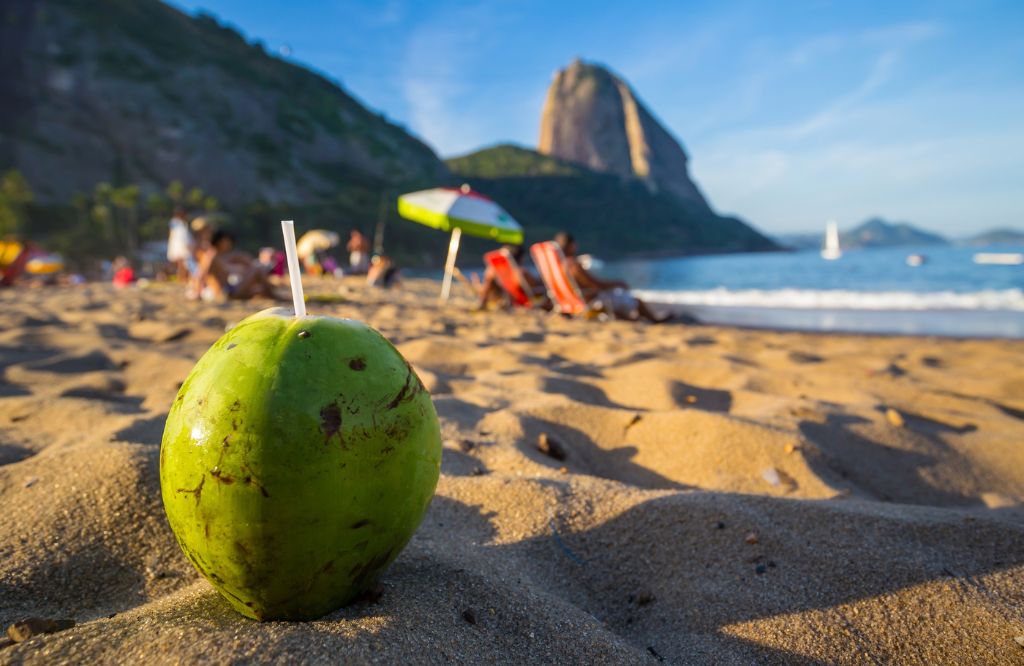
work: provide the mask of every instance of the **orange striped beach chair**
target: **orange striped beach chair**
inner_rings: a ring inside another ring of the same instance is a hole
[[[575,281],[566,269],[564,253],[555,241],[545,241],[531,245],[530,252],[535,264],[547,289],[550,298],[555,305],[555,311],[565,315],[576,315],[592,312],[590,304],[584,299],[581,291]]]

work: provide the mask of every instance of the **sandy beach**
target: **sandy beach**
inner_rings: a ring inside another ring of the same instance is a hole
[[[443,427],[442,476],[432,506],[410,545],[384,575],[379,595],[310,623],[258,623],[239,616],[185,560],[166,523],[160,499],[157,461],[164,420],[176,391],[198,357],[231,325],[264,305],[187,303],[170,284],[116,291],[107,286],[0,291],[0,625],[31,617],[74,620],[75,627],[15,644],[0,642],[1,663],[342,663],[804,663],[855,664],[1024,663],[1024,342],[788,333],[711,327],[575,321],[541,313],[472,313],[460,299],[444,309],[435,304],[436,283],[412,281],[393,293],[343,286],[343,302],[309,304],[313,312],[366,320],[397,344],[431,392]],[[311,292],[338,294],[336,283],[316,283]]]

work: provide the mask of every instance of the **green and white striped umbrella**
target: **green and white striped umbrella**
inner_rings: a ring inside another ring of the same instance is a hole
[[[492,239],[500,243],[520,244],[523,239],[523,228],[503,209],[494,201],[464,185],[462,188],[436,188],[401,195],[398,200],[398,211],[402,217],[448,233],[456,229],[473,236]]]
[[[521,244],[523,240],[523,228],[500,206],[489,198],[471,190],[467,184],[459,188],[437,188],[404,194],[398,198],[398,212],[403,218],[452,234],[441,295],[442,301],[448,298],[455,261],[462,233],[493,240],[498,243]]]

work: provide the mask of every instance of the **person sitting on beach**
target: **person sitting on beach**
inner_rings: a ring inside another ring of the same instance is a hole
[[[655,323],[661,323],[670,319],[671,315],[658,316],[641,300],[629,294],[629,285],[622,280],[604,280],[594,275],[582,266],[577,258],[577,246],[574,237],[569,232],[558,232],[553,239],[561,248],[566,260],[566,270],[579,286],[583,296],[588,302],[596,301],[601,303],[605,311],[619,319],[634,320],[642,319]]]
[[[112,277],[112,284],[118,288],[126,288],[136,281],[136,276],[131,264],[127,258],[123,256],[119,256],[111,263]]]
[[[284,277],[286,270],[286,258],[284,252],[273,247],[262,247],[258,255],[258,263],[265,268],[271,277]]]
[[[200,290],[197,295],[205,300],[248,299],[255,297],[276,298],[267,275],[267,270],[243,253],[234,251],[234,236],[228,231],[218,231],[213,234],[209,248],[202,251],[196,278]]]
[[[367,272],[367,285],[373,287],[391,288],[398,285],[400,279],[399,270],[390,257],[383,255],[377,255],[372,258],[369,269]]]
[[[370,257],[371,249],[369,241],[360,231],[354,229],[350,231],[350,236],[346,248],[349,253],[349,258],[350,266],[347,272],[349,274],[366,274],[370,268]]]
[[[474,285],[479,295],[476,310],[485,310],[490,303],[498,302],[504,307],[511,307],[511,302],[496,272],[491,265],[487,265],[482,281],[477,281],[475,272],[473,275]],[[542,281],[531,271],[524,266],[525,251],[522,245],[505,244],[502,249],[507,250],[522,274],[526,295],[536,302],[541,301],[545,309],[550,309],[550,303],[546,296],[546,290]]]

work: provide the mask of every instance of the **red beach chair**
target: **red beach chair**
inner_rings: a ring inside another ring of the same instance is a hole
[[[564,256],[560,247],[554,241],[546,241],[532,245],[530,250],[533,260],[539,271],[548,293],[558,312],[568,315],[575,315],[588,312],[590,308],[575,281],[566,269]]]
[[[515,306],[529,308],[533,306],[533,302],[529,294],[531,290],[523,275],[522,271],[509,250],[505,248],[500,249],[489,252],[484,255],[485,262],[494,272],[499,283],[512,300]]]

